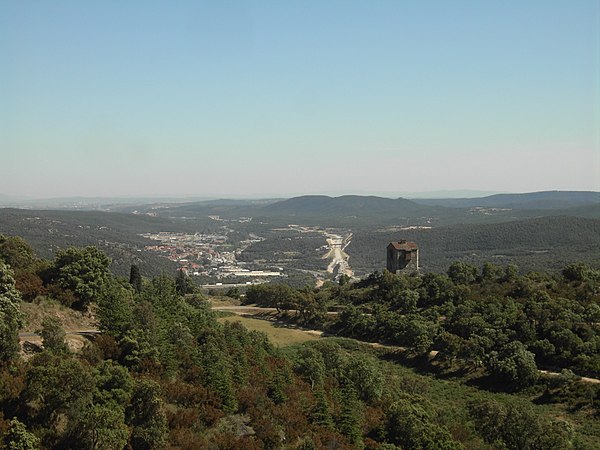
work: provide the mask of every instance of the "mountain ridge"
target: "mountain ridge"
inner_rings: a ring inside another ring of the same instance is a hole
[[[441,206],[458,208],[488,207],[518,209],[561,209],[580,206],[596,204],[600,203],[600,192],[592,191],[567,191],[554,190],[550,191],[541,191],[524,193],[508,194],[496,194],[484,197],[470,198],[449,198],[427,199],[413,199],[413,201],[419,204],[433,206]]]

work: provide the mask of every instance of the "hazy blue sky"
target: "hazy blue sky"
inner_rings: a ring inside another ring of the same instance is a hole
[[[310,193],[369,193],[469,189],[501,191],[528,191],[552,189],[600,190],[600,2],[579,0],[451,1],[189,1],[46,1],[0,0],[0,194],[37,196],[146,195],[253,196]]]

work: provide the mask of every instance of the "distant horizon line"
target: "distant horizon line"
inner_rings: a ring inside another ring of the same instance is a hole
[[[200,195],[129,195],[101,196],[95,195],[53,196],[45,197],[5,195],[0,193],[0,203],[11,202],[21,202],[34,203],[38,202],[79,201],[138,201],[142,200],[171,201],[204,201],[227,200],[272,200],[287,199],[305,196],[327,196],[332,197],[353,196],[372,196],[385,198],[426,199],[446,199],[477,198],[503,194],[527,194],[547,192],[587,192],[600,193],[600,191],[590,190],[551,189],[530,191],[494,191],[482,190],[459,189],[455,190],[443,190],[408,192],[401,192],[397,193],[391,192],[338,192],[326,191],[322,193],[292,193],[278,194],[238,195],[225,196],[211,195],[206,196]]]

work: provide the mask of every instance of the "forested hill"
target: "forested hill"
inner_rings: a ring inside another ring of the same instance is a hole
[[[146,232],[199,230],[194,224],[179,223],[166,218],[162,218],[138,215],[89,211],[55,211],[12,209],[0,209],[0,234],[13,236],[18,235],[24,237],[34,248],[40,256],[52,258],[57,249],[73,246],[82,246],[95,245],[106,251],[113,261],[112,270],[121,275],[127,275],[132,262],[137,262],[145,275],[157,274],[163,271],[171,272],[176,269],[172,262],[166,259],[144,251],[144,247],[150,243],[138,234]],[[210,225],[208,218],[206,226]]]
[[[544,191],[540,192],[513,194],[497,194],[480,198],[436,199],[415,199],[414,202],[422,205],[454,207],[455,208],[471,208],[475,207],[496,208],[527,209],[531,210],[544,209],[562,209],[585,205],[596,205],[600,204],[600,192],[584,191]]]
[[[296,197],[268,205],[263,208],[263,212],[282,214],[296,214],[321,215],[384,214],[392,212],[397,213],[411,213],[427,211],[431,210],[431,208],[424,207],[414,202],[402,198],[394,199],[372,196],[366,196],[348,195],[337,197],[331,197],[323,195],[314,195]]]
[[[250,331],[216,312],[182,272],[175,279],[165,274],[146,279],[133,269],[129,281],[110,274],[108,257],[96,247],[76,248],[58,252],[52,261],[40,260],[22,237],[0,238],[0,449],[64,449],[367,450],[463,450],[532,449],[591,450],[599,448],[600,385],[594,381],[600,370],[600,315],[598,285],[600,272],[580,263],[564,267],[560,275],[539,273],[521,276],[510,266],[485,265],[481,270],[458,261],[448,267],[447,274],[395,275],[385,271],[352,283],[347,279],[299,289],[269,283],[249,287],[244,301],[278,309],[277,319],[328,332],[320,338],[276,348],[265,333]],[[88,334],[83,348],[67,338],[65,317],[94,318],[99,330]],[[31,318],[39,322],[38,337],[22,331]]]
[[[540,218],[492,224],[481,224],[459,225],[423,230],[364,232],[359,231],[355,233],[352,242],[346,250],[350,257],[350,265],[361,273],[367,273],[374,270],[382,270],[385,266],[385,248],[389,242],[405,239],[417,242],[420,249],[420,264],[425,271],[443,271],[454,260],[461,259],[480,266],[485,261],[495,261],[502,264],[513,263],[521,266],[524,270],[543,269],[558,269],[568,262],[585,261],[600,266],[600,220],[571,217],[544,217]]]
[[[344,227],[368,229],[378,226],[405,225],[427,225],[438,226],[462,223],[494,223],[538,217],[564,215],[580,217],[600,218],[600,193],[588,192],[562,192],[558,191],[523,194],[504,194],[474,199],[421,199],[389,198],[373,196],[347,195],[336,197],[321,195],[306,195],[283,200],[270,199],[264,200],[219,200],[180,204],[141,205],[122,209],[123,212],[151,213],[173,218],[190,217],[205,218],[210,215],[218,215],[224,218],[254,217],[256,221],[280,225],[291,222],[301,224],[335,227]]]

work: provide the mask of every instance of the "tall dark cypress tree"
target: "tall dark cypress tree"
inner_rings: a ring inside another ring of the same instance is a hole
[[[311,412],[310,417],[312,422],[318,425],[331,429],[333,426],[332,416],[330,410],[327,398],[322,384],[315,389],[315,404]]]
[[[135,264],[131,265],[129,282],[134,288],[137,293],[140,293],[142,288],[142,279],[140,274],[139,267]]]
[[[175,282],[176,284],[176,291],[181,295],[190,294],[194,292],[194,284],[190,277],[185,273],[183,269],[179,269]]]
[[[343,388],[341,393],[340,412],[337,420],[338,430],[353,444],[362,447],[361,417],[360,413],[362,406],[357,393],[353,388],[348,386]]]

